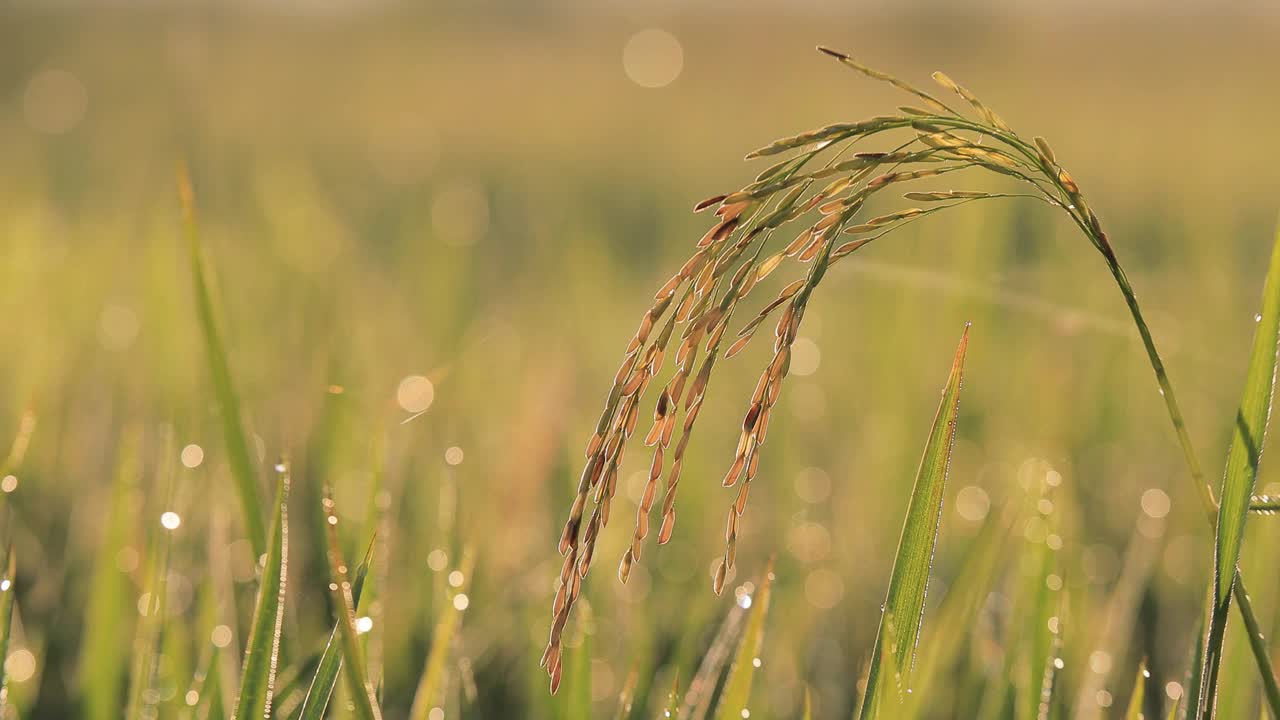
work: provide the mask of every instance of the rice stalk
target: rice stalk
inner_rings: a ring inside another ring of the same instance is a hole
[[[660,477],[667,476],[658,536],[659,545],[671,540],[675,518],[675,500],[690,436],[716,364],[741,352],[765,322],[776,317],[773,353],[747,405],[739,442],[722,484],[737,490],[725,518],[725,546],[712,586],[721,591],[735,560],[745,507],[774,405],[789,367],[790,349],[813,294],[831,265],[907,224],[963,204],[1001,198],[1031,197],[1065,214],[1102,257],[1138,331],[1195,490],[1211,521],[1218,508],[1197,456],[1171,382],[1131,284],[1107,233],[1081,188],[1044,138],[1025,139],[969,90],[940,72],[933,78],[944,89],[959,96],[969,110],[961,112],[915,86],[862,65],[840,51],[819,48],[845,66],[910,93],[925,107],[902,106],[897,113],[830,125],[783,138],[749,153],[747,157],[785,156],[741,189],[707,198],[695,209],[713,211],[717,218],[681,269],[660,289],[629,344],[595,430],[587,442],[585,465],[558,545],[564,559],[552,611],[552,624],[542,664],[554,680],[562,660],[559,639],[593,557],[596,539],[608,522],[619,464],[638,419],[640,399],[649,386],[661,388],[645,444],[655,448],[650,473],[637,511],[636,528],[618,570],[623,582],[642,553]],[[1024,193],[988,193],[965,190],[910,191],[907,198],[933,206],[892,212],[865,220],[857,217],[866,202],[886,189],[964,171],[995,173],[1023,187]],[[810,268],[738,331],[728,351],[720,351],[726,328],[759,278],[782,272],[789,259]],[[1242,577],[1224,583],[1241,612],[1270,707],[1280,715],[1280,691]],[[893,137],[889,151],[848,154],[854,143]],[[801,232],[781,247],[771,245],[779,232],[792,222]],[[674,337],[675,370],[668,381],[659,376]],[[842,244],[832,242],[844,234],[866,235]],[[683,426],[678,443],[671,445],[677,423]]]

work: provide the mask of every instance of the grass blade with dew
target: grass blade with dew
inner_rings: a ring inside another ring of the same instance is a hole
[[[368,678],[363,652],[355,624],[355,602],[346,563],[339,542],[337,528],[339,520],[330,489],[326,488],[323,499],[324,522],[327,543],[330,599],[342,643],[344,659],[342,664],[355,714],[361,720],[381,720],[382,714]]]
[[[902,675],[904,688],[909,686],[916,645],[923,619],[924,601],[941,518],[943,494],[955,433],[964,361],[967,349],[969,328],[967,324],[955,355],[910,497],[905,520],[894,562],[879,629],[873,646],[867,683],[860,716],[864,720],[874,717],[877,707],[882,663],[885,653],[892,653],[894,664]],[[884,647],[889,624],[895,625],[895,642],[889,647]]]
[[[270,715],[274,693],[276,671],[284,613],[284,600],[286,592],[288,556],[288,512],[287,505],[290,487],[290,471],[287,461],[282,461],[276,468],[278,476],[270,543],[257,596],[241,670],[240,691],[231,720],[254,720]]]
[[[1205,650],[1204,688],[1197,714],[1206,720],[1214,715],[1217,683],[1243,535],[1271,411],[1277,364],[1277,347],[1280,340],[1280,234],[1278,232],[1263,290],[1263,305],[1257,321],[1243,395],[1235,421],[1222,485],[1216,527],[1213,582],[1213,601]]]
[[[445,668],[453,638],[461,621],[461,616],[469,602],[466,595],[474,565],[474,551],[469,548],[464,551],[459,569],[461,579],[441,610],[434,632],[426,664],[415,693],[410,715],[410,720],[427,720],[430,712],[443,699]]]
[[[1125,720],[1142,720],[1146,684],[1150,676],[1145,658],[1140,664],[1135,680],[1125,715]]]
[[[342,663],[341,631],[336,621],[312,679],[305,699],[297,715],[300,720],[322,720],[333,692]],[[352,592],[353,604],[358,609],[375,541],[371,541],[363,561],[356,569]]]
[[[3,576],[0,580],[0,658],[7,658],[11,635],[13,610],[16,590],[15,586],[16,578],[16,555],[11,542],[7,550],[6,568]],[[3,662],[0,662],[0,717],[8,717],[8,675]]]
[[[673,679],[672,689],[669,692],[666,706],[659,718],[662,720],[670,719],[674,720],[680,717],[679,675],[677,671]]]
[[[749,717],[749,704],[754,672],[759,663],[759,655],[762,644],[774,574],[774,560],[770,559],[755,596],[745,593],[737,598],[739,604],[751,608],[751,616],[739,642],[736,655],[717,704],[716,720],[733,720]]]
[[[229,464],[241,502],[245,525],[256,560],[266,552],[266,532],[263,519],[265,514],[260,500],[257,474],[242,421],[239,399],[233,383],[225,346],[218,328],[209,272],[205,265],[196,214],[194,192],[186,166],[179,166],[177,178],[183,221],[191,255],[193,280],[197,312],[216,400],[219,407],[223,435]]]

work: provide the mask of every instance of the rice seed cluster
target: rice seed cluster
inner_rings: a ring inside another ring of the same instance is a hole
[[[1043,137],[1026,141],[969,91],[940,72],[932,76],[941,87],[963,99],[971,111],[962,114],[934,96],[896,78],[861,65],[843,53],[820,47],[820,51],[862,74],[889,83],[914,96],[923,107],[902,106],[897,114],[827,126],[778,140],[747,155],[749,159],[790,153],[738,191],[709,198],[695,205],[695,213],[714,208],[715,221],[684,265],[659,289],[629,344],[585,453],[586,460],[558,547],[564,558],[553,603],[550,637],[541,661],[556,691],[562,674],[562,634],[593,560],[599,535],[608,524],[626,446],[636,429],[645,392],[659,377],[674,338],[674,374],[661,385],[643,443],[652,453],[650,468],[637,510],[631,542],[621,558],[617,576],[625,583],[643,551],[660,482],[666,473],[656,542],[661,545],[672,539],[683,461],[716,361],[738,355],[776,314],[772,357],[760,374],[743,419],[740,437],[722,486],[739,488],[726,513],[724,553],[714,573],[713,588],[718,595],[734,565],[748,496],[759,467],[761,449],[791,361],[791,349],[812,296],[831,266],[853,252],[919,218],[974,201],[1014,197],[1039,199],[1066,212],[1111,264],[1115,259],[1099,221]],[[927,204],[857,221],[859,213],[872,196],[910,181],[933,178],[967,169],[983,169],[1016,179],[1032,189],[1021,194],[954,190],[904,193],[907,200]],[[787,285],[734,334],[722,351],[734,313],[755,287],[789,260],[809,267],[804,276]],[[895,132],[900,144],[884,152],[852,152],[857,142]],[[776,250],[772,241],[786,225],[803,225],[798,235]]]

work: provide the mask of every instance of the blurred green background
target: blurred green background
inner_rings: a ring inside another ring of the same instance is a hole
[[[266,466],[283,452],[295,460],[295,522],[285,657],[313,654],[329,634],[316,506],[322,483],[334,485],[353,556],[380,526],[372,630],[388,718],[407,713],[445,593],[445,576],[468,544],[478,559],[459,641],[450,662],[448,717],[559,717],[538,667],[559,560],[554,548],[591,429],[625,345],[656,289],[686,258],[708,223],[688,211],[695,201],[750,181],[742,154],[783,134],[888,112],[904,99],[817,56],[819,42],[914,81],[945,68],[1027,135],[1045,135],[1093,202],[1141,298],[1211,476],[1224,456],[1280,198],[1280,136],[1275,131],[1280,16],[1262,6],[1113,6],[755,3],[488,3],[401,5],[3,4],[0,23],[0,447],[18,433],[25,414],[37,423],[4,500],[19,559],[17,628],[6,660],[12,697],[23,718],[85,714],[86,682],[124,685],[146,542],[163,511],[177,512],[161,707],[180,706],[200,644],[236,607],[205,611],[202,598],[225,582],[244,616],[252,605],[253,575],[204,360],[174,182],[175,166],[189,163],[236,383]],[[962,323],[973,321],[966,385],[929,606],[944,595],[987,511],[1022,493],[1019,480],[1050,467],[1061,474],[1067,585],[1092,608],[1108,602],[1129,549],[1150,553],[1150,573],[1111,676],[1084,647],[1067,673],[1094,674],[1120,698],[1143,654],[1161,681],[1179,681],[1213,553],[1149,367],[1104,265],[1071,226],[1038,204],[986,204],[924,220],[838,265],[809,310],[742,532],[737,585],[777,554],[777,586],[755,698],[759,717],[794,717],[807,683],[819,717],[848,717],[875,628],[909,487]],[[717,370],[688,459],[675,540],[647,553],[625,587],[614,578],[649,458],[633,447],[617,519],[604,535],[585,593],[592,610],[593,699],[604,717],[633,669],[651,717],[676,671],[687,681],[732,599],[711,594],[709,573],[723,545],[722,515],[734,492],[720,487],[755,377],[769,356],[760,344]],[[1255,601],[1273,626],[1279,578],[1271,571],[1254,580]],[[114,496],[129,521],[113,545],[106,517]],[[163,461],[185,446],[168,500]],[[94,587],[120,612],[92,618]],[[1245,559],[1266,566],[1268,548],[1254,542]],[[956,175],[925,189],[968,188]],[[1280,481],[1265,464],[1259,487]],[[119,470],[132,446],[139,464]]]

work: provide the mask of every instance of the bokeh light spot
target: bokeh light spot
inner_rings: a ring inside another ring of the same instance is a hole
[[[661,29],[648,29],[634,34],[627,42],[623,50],[623,65],[628,78],[643,88],[660,88],[668,85],[678,78],[683,68],[683,49],[680,42],[671,34]]]

